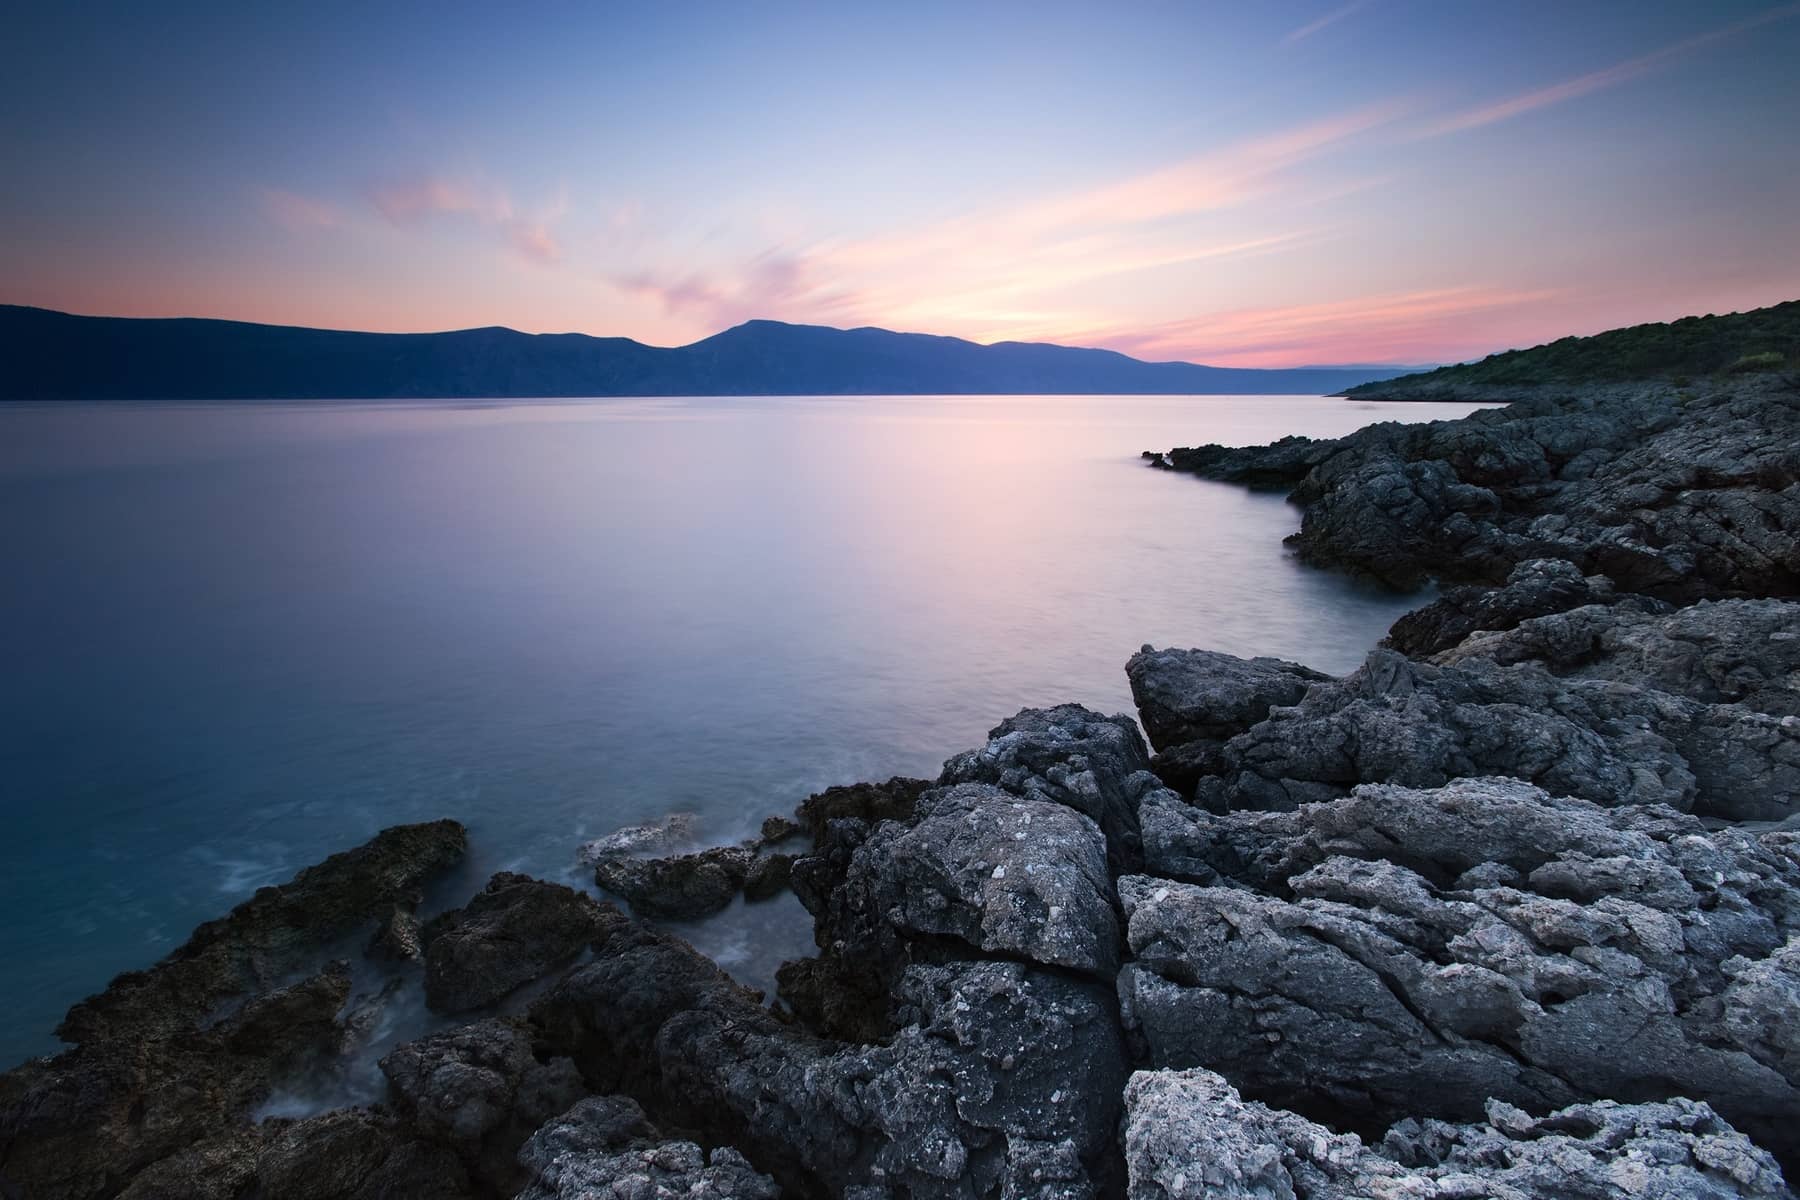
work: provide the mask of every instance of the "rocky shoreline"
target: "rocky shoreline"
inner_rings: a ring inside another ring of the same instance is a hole
[[[742,846],[698,847],[679,816],[583,847],[600,886],[634,913],[561,885],[503,872],[461,908],[421,921],[422,890],[465,853],[466,832],[451,820],[392,829],[256,895],[159,963],[74,1006],[58,1032],[71,1049],[0,1075],[0,1196],[324,1200],[387,1197],[1241,1197],[1785,1197],[1800,1147],[1800,450],[1800,389],[1760,379],[1685,395],[1663,388],[1533,398],[1452,423],[1372,427],[1342,439],[1150,453],[1151,465],[1290,493],[1303,512],[1294,547],[1304,559],[1407,587],[1432,577],[1458,584],[1399,622],[1359,670],[1338,678],[1278,660],[1145,647],[1126,666],[1139,719],[1068,706],[1020,711],[930,779],[828,788]],[[776,998],[755,994],[658,924],[792,889],[813,917],[818,955],[783,966]],[[437,1026],[382,1056],[383,1101],[299,1118],[267,1115],[281,1089],[355,1063],[398,995],[423,994]]]

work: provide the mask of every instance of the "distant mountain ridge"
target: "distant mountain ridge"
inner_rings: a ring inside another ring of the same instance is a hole
[[[123,399],[386,399],[718,395],[1023,394],[1328,394],[1394,374],[1402,368],[1309,368],[1266,370],[1138,360],[1114,351],[1017,342],[983,345],[955,338],[869,328],[845,329],[753,320],[687,346],[660,349],[628,339],[572,334],[528,334],[500,327],[417,334],[364,333],[191,318],[126,318],[81,316],[22,306],[0,306],[0,400]]]
[[[1740,313],[1685,317],[1671,322],[1641,324],[1583,337],[1566,337],[1540,346],[1497,353],[1481,360],[1350,387],[1345,394],[1358,399],[1430,400],[1488,400],[1502,397],[1507,390],[1559,384],[1601,384],[1664,380],[1681,387],[1692,380],[1709,375],[1774,373],[1800,369],[1800,299]]]

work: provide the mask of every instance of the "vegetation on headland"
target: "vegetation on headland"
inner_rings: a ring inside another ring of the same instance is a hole
[[[1376,398],[1557,383],[1614,383],[1663,378],[1683,387],[1691,380],[1722,373],[1736,374],[1800,369],[1800,299],[1748,312],[1683,318],[1672,322],[1637,325],[1585,337],[1567,337],[1535,347],[1492,354],[1483,360],[1351,387],[1343,395],[1358,398]]]

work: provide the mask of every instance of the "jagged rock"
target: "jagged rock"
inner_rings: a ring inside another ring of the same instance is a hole
[[[413,905],[424,882],[460,860],[466,848],[466,831],[453,820],[387,828],[362,846],[304,869],[288,884],[264,888],[224,917],[199,926],[186,943],[147,971],[121,973],[104,991],[73,1006],[57,1032],[64,1041],[82,1044],[113,1038],[154,1039],[190,1029],[232,998],[263,989],[313,964],[329,944],[398,905]]]
[[[777,845],[799,836],[804,832],[803,826],[796,820],[777,815],[773,815],[764,819],[760,827],[758,841],[758,848]]]
[[[200,926],[185,944],[148,970],[119,975],[105,991],[74,1006],[58,1031],[76,1047],[52,1058],[33,1060],[0,1077],[0,1178],[35,1200],[114,1195],[145,1167],[239,1125],[289,1075],[334,1062],[345,1033],[335,1018],[352,991],[347,965],[322,962],[330,950],[359,927],[415,903],[422,883],[459,859],[465,849],[465,830],[453,821],[387,829],[364,845],[301,871],[290,883],[261,890],[225,917]],[[285,987],[274,985],[310,971],[317,972]]]
[[[1459,1126],[1436,1121],[1405,1121],[1374,1147],[1291,1114],[1246,1101],[1221,1076],[1205,1070],[1139,1072],[1127,1083],[1122,1138],[1131,1200],[1517,1200],[1570,1196],[1596,1200],[1787,1200],[1789,1195],[1776,1164],[1707,1107],[1688,1100],[1629,1105],[1608,1102],[1572,1106],[1538,1119],[1500,1102],[1488,1103],[1485,1123]]]
[[[599,917],[600,907],[589,897],[564,886],[501,871],[465,907],[435,919],[427,932],[425,987],[427,1002],[434,1011],[456,1014],[493,1003],[520,986],[575,958],[585,947]]]
[[[828,788],[809,797],[799,806],[796,815],[807,833],[816,843],[824,837],[829,823],[840,820],[852,820],[870,824],[885,820],[910,820],[917,796],[933,784],[928,780],[896,776],[882,783],[862,783]]]
[[[1430,577],[1501,583],[1518,562],[1549,557],[1570,560],[1584,575],[1607,574],[1621,590],[1676,601],[1794,594],[1800,587],[1800,394],[1785,382],[1731,381],[1693,394],[1656,385],[1533,396],[1500,410],[1485,410],[1456,421],[1374,425],[1332,442],[1287,438],[1268,447],[1176,449],[1165,455],[1173,469],[1261,486],[1292,485],[1291,499],[1304,509],[1301,530],[1289,540],[1303,559],[1411,587]]]
[[[417,1039],[390,1052],[379,1062],[397,1106],[420,1137],[445,1143],[461,1157],[474,1175],[509,1195],[525,1183],[517,1162],[518,1148],[538,1126],[579,1099],[586,1091],[572,1061],[554,1056],[541,1063],[534,1055],[531,1033],[520,1022],[491,1019]]]
[[[1429,656],[1451,648],[1474,632],[1514,630],[1522,621],[1588,606],[1621,606],[1625,611],[1647,613],[1668,612],[1672,606],[1646,596],[1619,596],[1610,579],[1602,575],[1585,576],[1573,563],[1559,559],[1531,559],[1514,566],[1503,587],[1472,585],[1451,588],[1434,601],[1397,619],[1383,644],[1410,657]]]
[[[990,730],[985,746],[948,759],[938,780],[940,786],[968,783],[991,784],[1020,797],[1068,806],[1093,820],[1105,835],[1109,860],[1116,871],[1135,869],[1140,849],[1135,810],[1150,760],[1135,724],[1127,715],[1103,716],[1079,705],[1067,704],[1047,709],[1025,709]]]
[[[1789,1124],[1768,1114],[1800,1110],[1794,1022],[1771,1019],[1795,993],[1794,952],[1785,948],[1800,929],[1800,834],[1706,828],[1668,809],[1606,809],[1508,780],[1462,780],[1433,792],[1367,786],[1348,799],[1288,813],[1189,813],[1186,829],[1175,831],[1169,804],[1145,824],[1153,864],[1218,883],[1203,887],[1141,876],[1119,881],[1133,960],[1118,977],[1125,1019],[1157,1067],[1211,1066],[1274,1104],[1366,1127],[1416,1113],[1472,1120],[1479,1099],[1493,1097],[1538,1110],[1602,1096],[1636,1101],[1682,1094],[1706,1100],[1765,1145],[1789,1155],[1800,1147]]]
[[[658,859],[634,858],[607,858],[596,865],[596,882],[603,888],[629,901],[634,910],[647,916],[667,918],[694,918],[725,908],[741,890],[755,860],[754,851],[740,846],[714,847],[698,853]]]
[[[397,906],[380,920],[364,951],[366,956],[379,962],[416,962],[422,960],[424,953],[422,926],[416,914],[408,908]]]
[[[780,1193],[773,1180],[755,1171],[737,1151],[722,1146],[708,1154],[693,1142],[666,1140],[649,1124],[638,1104],[622,1096],[587,1098],[535,1133],[520,1152],[520,1161],[530,1172],[533,1180],[517,1200],[606,1200],[626,1196],[652,1198],[706,1197],[710,1200],[776,1200]]]
[[[1379,649],[1350,677],[1313,685],[1295,706],[1272,709],[1268,717],[1224,744],[1213,775],[1196,785],[1195,799],[1209,808],[1279,809],[1343,796],[1353,784],[1382,781],[1429,788],[1459,777],[1505,774],[1539,783],[1551,790],[1610,804],[1660,803],[1723,819],[1782,819],[1800,796],[1800,722],[1729,705],[1706,704],[1649,688],[1602,680],[1562,679],[1534,666],[1503,667],[1478,657],[1450,667],[1415,662]]]
[[[257,1159],[257,1200],[383,1200],[404,1196],[456,1198],[481,1195],[470,1183],[456,1156],[448,1147],[411,1136],[385,1113],[348,1108],[281,1125],[267,1140]]]
[[[987,784],[960,784],[921,795],[914,825],[883,824],[857,849],[837,902],[886,922],[901,937],[955,937],[975,949],[1108,976],[1117,969],[1119,929],[1100,827],[1078,811],[1054,802],[1023,798]]]
[[[659,852],[665,852],[693,843],[697,834],[698,818],[693,813],[680,812],[669,815],[658,821],[625,827],[603,837],[586,842],[579,850],[580,860],[591,865],[612,858],[650,855]]]
[[[789,887],[795,856],[784,854],[767,854],[753,859],[744,879],[743,891],[748,902],[770,899]]]
[[[1438,654],[1434,661],[1447,666],[1482,657],[1504,665],[1531,664],[1565,678],[1610,680],[1649,687],[1711,704],[1741,704],[1760,712],[1783,716],[1800,716],[1800,601],[1769,600],[1705,601],[1678,610],[1645,611],[1626,606],[1582,607],[1525,621],[1507,631],[1477,633]]]
[[[1019,1195],[1087,1195],[1104,1167],[1125,1060],[1106,989],[1008,962],[912,967],[898,984],[900,1030],[886,1046],[855,1047],[810,1036],[776,1019],[747,992],[681,942],[620,918],[596,949],[596,961],[572,972],[533,1007],[532,1020],[547,1043],[571,1055],[595,1091],[628,1091],[662,1118],[739,1148],[793,1189],[839,1191],[878,1179],[914,1197]]]
[[[143,1168],[244,1121],[280,1079],[336,1052],[342,1033],[333,1018],[351,991],[348,967],[341,962],[302,982],[253,998],[219,1023],[144,1041],[126,1037],[93,1041],[52,1058],[32,1060],[0,1077],[0,1180],[33,1200],[111,1196]]]

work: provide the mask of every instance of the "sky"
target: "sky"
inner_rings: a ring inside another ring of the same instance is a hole
[[[335,4],[15,5],[0,46],[0,301],[112,316],[198,316],[394,332],[495,325],[685,344],[751,318],[1108,347],[1142,357],[1242,366],[1446,362],[1636,322],[1752,308],[1800,296],[1800,3],[1642,0],[1267,0],[1261,3],[691,3]]]

